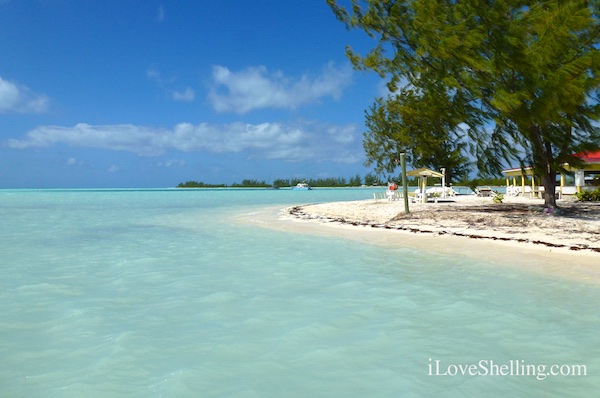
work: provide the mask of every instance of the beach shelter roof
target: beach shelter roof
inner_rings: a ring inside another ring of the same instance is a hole
[[[585,162],[587,166],[583,167],[587,170],[590,169],[592,170],[597,169],[600,162],[600,151],[593,152],[589,152],[585,153],[583,152],[575,154],[576,157],[578,157]],[[530,176],[534,174],[533,168],[529,166],[522,169],[518,168],[507,169],[502,171],[507,177],[515,177],[519,176],[524,175]],[[569,169],[568,164],[564,165]]]
[[[594,151],[596,152],[580,153],[579,153],[575,155],[587,163],[600,163],[600,151]]]
[[[406,172],[407,176],[414,177],[433,177],[440,178],[444,177],[444,174],[435,171],[430,169],[424,168],[421,168],[413,170]]]
[[[528,167],[523,168],[525,169],[517,168],[503,170],[502,173],[506,174],[507,177],[514,177],[523,175],[527,175],[529,176],[534,174],[533,169],[534,168]]]

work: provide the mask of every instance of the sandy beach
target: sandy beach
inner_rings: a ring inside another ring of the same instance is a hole
[[[436,256],[440,254],[481,260],[500,268],[511,267],[526,268],[532,272],[600,285],[600,203],[582,203],[569,200],[559,201],[560,215],[548,215],[543,213],[543,200],[524,198],[505,198],[504,203],[496,204],[490,197],[456,196],[446,203],[410,203],[410,214],[404,214],[404,201],[368,200],[303,204],[285,208],[269,207],[233,216],[232,222],[250,223],[261,227],[293,233],[298,233],[345,239],[351,242],[374,245],[401,250],[416,250]]]
[[[304,205],[287,208],[284,212],[299,219],[366,227],[365,226],[419,234],[444,235],[518,243],[528,243],[550,248],[560,248],[600,256],[600,203],[584,203],[567,200],[558,202],[560,209],[558,215],[548,215],[543,210],[543,201],[538,199],[518,198],[505,198],[503,203],[494,203],[491,198],[482,198],[474,196],[455,196],[447,202],[433,203],[409,203],[410,213],[404,213],[404,201],[371,200]]]
[[[391,233],[402,233],[416,236],[443,237],[451,237],[510,245],[517,249],[534,249],[548,253],[576,254],[594,262],[600,259],[600,203],[585,203],[568,200],[559,201],[559,213],[548,215],[543,210],[543,201],[538,199],[520,198],[505,198],[503,203],[494,203],[491,197],[455,196],[448,201],[437,203],[410,203],[410,213],[404,213],[404,201],[370,200],[302,205],[284,209],[280,215],[284,218],[317,222],[323,224],[385,230]]]

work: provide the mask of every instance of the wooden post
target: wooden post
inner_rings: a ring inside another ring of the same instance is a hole
[[[446,198],[446,193],[445,184],[446,186],[445,179],[445,174],[446,170],[445,168],[441,168],[440,170],[443,175],[442,178],[442,198]]]
[[[403,190],[404,203],[405,213],[409,213],[408,192],[407,180],[406,171],[406,166],[405,153],[400,153],[401,167],[402,180]]]
[[[563,190],[565,183],[565,176],[563,172],[561,172],[560,177],[560,198],[562,198]]]

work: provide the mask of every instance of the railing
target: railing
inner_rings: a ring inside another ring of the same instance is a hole
[[[394,201],[399,200],[403,198],[403,194],[402,191],[397,190],[395,191],[391,191],[387,190],[389,191],[384,191],[374,192],[373,195],[374,200],[383,200]]]

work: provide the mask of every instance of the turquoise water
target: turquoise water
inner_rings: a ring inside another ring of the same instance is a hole
[[[580,397],[595,396],[600,385],[600,288],[512,267],[432,252],[426,254],[406,247],[382,247],[343,239],[282,231],[236,221],[235,216],[274,206],[371,198],[372,189],[339,189],[302,192],[258,190],[0,190],[0,365],[0,397],[505,397],[509,396]],[[548,376],[543,381],[534,376],[451,375],[458,365],[478,364],[483,360],[499,364],[560,365],[585,364],[587,376]],[[440,372],[451,370],[447,376],[435,376],[435,360],[440,361]]]

